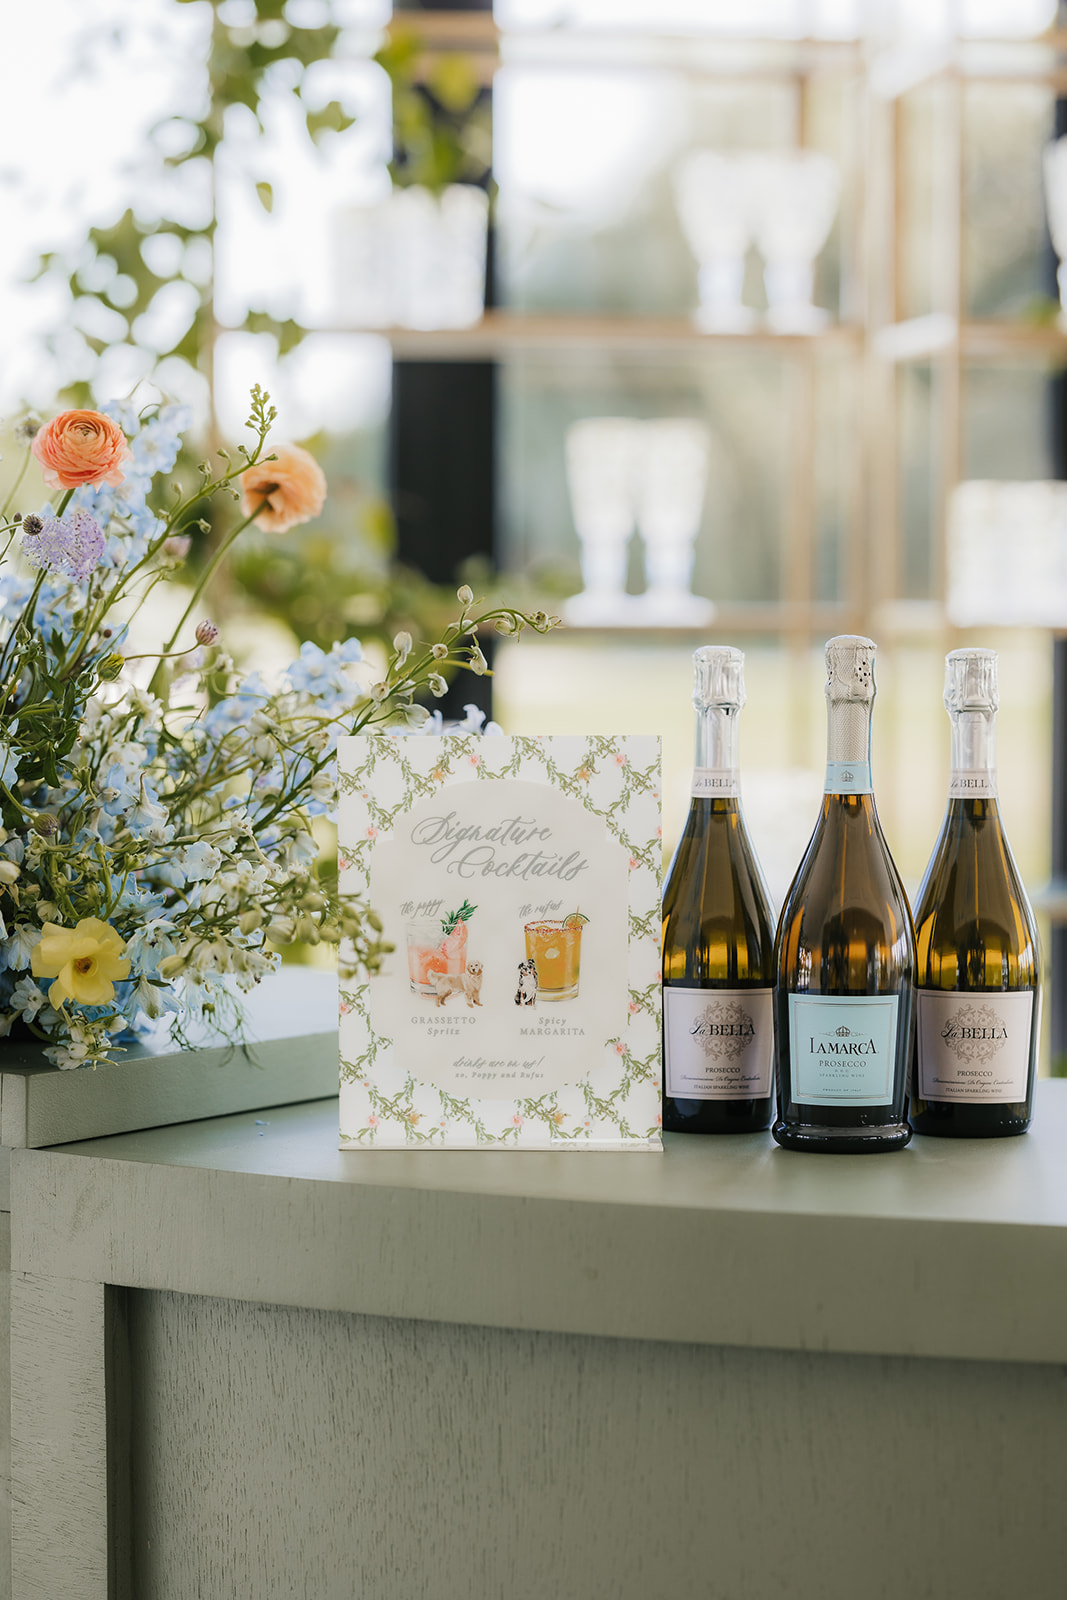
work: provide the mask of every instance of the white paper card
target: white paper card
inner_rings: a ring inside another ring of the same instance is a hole
[[[383,920],[384,936],[395,947],[371,979],[341,985],[341,1147],[660,1148],[660,754],[658,738],[561,736],[537,738],[447,734],[402,738],[374,734],[339,741],[341,891],[364,897]]]

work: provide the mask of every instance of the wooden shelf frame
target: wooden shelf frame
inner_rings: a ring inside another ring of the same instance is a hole
[[[947,649],[958,640],[945,618],[945,528],[949,501],[962,469],[962,373],[971,362],[1067,364],[1067,331],[1055,325],[963,319],[963,97],[970,82],[1034,81],[1067,88],[1067,30],[1028,40],[956,39],[938,51],[905,49],[874,37],[845,41],[757,38],[620,28],[499,28],[491,13],[395,12],[392,25],[416,31],[430,56],[458,49],[470,53],[491,76],[498,66],[667,69],[698,77],[790,81],[794,96],[794,137],[799,146],[809,141],[813,79],[828,72],[851,79],[850,135],[842,140],[843,305],[849,318],[812,335],[782,335],[758,328],[746,334],[704,334],[690,318],[492,309],[471,328],[428,330],[339,326],[321,331],[373,334],[387,339],[396,361],[498,361],[538,357],[563,365],[602,356],[635,362],[712,361],[743,354],[779,356],[786,364],[791,433],[787,525],[783,532],[781,598],[765,604],[720,606],[713,628],[745,636],[770,631],[800,650],[829,624],[866,633],[902,608],[903,541],[900,514],[897,391],[902,369],[920,364],[933,368],[939,444],[931,510],[933,601],[923,606],[923,634],[938,633]],[[818,363],[825,358],[855,361],[862,389],[861,443],[848,484],[842,602],[827,607],[813,593],[814,489],[813,389]],[[900,294],[904,225],[901,126],[909,94],[919,86],[938,95],[940,122],[933,159],[938,190],[935,313],[907,319]]]

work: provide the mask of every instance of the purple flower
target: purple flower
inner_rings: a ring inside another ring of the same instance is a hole
[[[63,518],[49,517],[41,519],[33,518],[34,525],[23,539],[22,548],[29,561],[35,566],[49,572],[63,571],[76,580],[86,579],[101,560],[105,546],[105,537],[98,523],[87,510],[76,509]]]

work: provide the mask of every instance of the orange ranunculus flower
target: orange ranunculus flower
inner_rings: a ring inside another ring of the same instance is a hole
[[[242,495],[241,507],[245,517],[255,514],[257,525],[270,532],[281,533],[318,515],[326,498],[327,482],[321,468],[309,452],[298,446],[278,446],[273,453],[273,459],[260,461],[247,469],[241,477]]]
[[[115,488],[125,481],[120,466],[130,455],[129,445],[120,427],[108,416],[93,410],[68,410],[59,414],[37,432],[31,444],[31,452],[41,464],[46,485],[52,489],[68,490],[103,482]]]
[[[86,1005],[108,1004],[115,996],[114,982],[129,977],[130,961],[124,956],[125,942],[114,928],[98,918],[82,918],[73,930],[48,922],[44,923],[41,939],[31,952],[31,969],[34,977],[55,979],[49,989],[49,1001],[55,1008],[67,1000]]]

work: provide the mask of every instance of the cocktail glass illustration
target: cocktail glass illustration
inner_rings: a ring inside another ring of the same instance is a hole
[[[436,997],[433,973],[462,974],[466,967],[466,928],[461,942],[444,937],[440,920],[423,919],[408,922],[405,929],[409,977],[412,993]]]
[[[524,925],[527,960],[534,961],[537,977],[537,996],[539,1001],[559,1001],[576,997],[578,993],[582,928],[587,919],[578,913],[562,920],[539,920]]]

